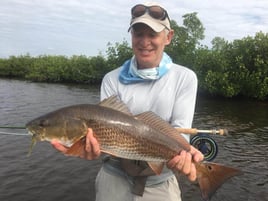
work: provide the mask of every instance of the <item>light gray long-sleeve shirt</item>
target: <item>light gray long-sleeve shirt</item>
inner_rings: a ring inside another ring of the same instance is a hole
[[[173,63],[172,66],[164,76],[157,80],[148,81],[131,84],[122,84],[118,79],[121,67],[114,70],[105,75],[101,87],[101,100],[113,95],[117,95],[128,107],[133,115],[148,111],[152,111],[168,122],[174,127],[191,128],[195,107],[197,87],[197,78],[195,73],[191,70],[185,67]],[[162,176],[152,176],[148,178],[147,183],[155,184],[166,179],[171,175],[171,171],[167,170],[168,171],[163,171]],[[188,141],[189,139],[189,135],[184,135]]]

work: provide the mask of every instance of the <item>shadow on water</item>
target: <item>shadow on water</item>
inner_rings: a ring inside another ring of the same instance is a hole
[[[219,147],[219,153],[214,162],[240,168],[245,174],[231,179],[220,188],[213,197],[211,201],[257,201],[268,200],[268,120],[268,102],[217,100],[199,97],[197,101],[196,113],[192,127],[203,129],[226,128],[230,133],[226,136],[213,136]],[[17,201],[25,200],[30,201],[52,201],[56,200],[69,201],[94,201],[95,197],[94,180],[101,164],[100,160],[89,161],[71,157],[66,157],[54,150],[48,142],[37,143],[30,157],[27,156],[31,140],[29,136],[16,136],[0,135],[0,179],[1,183],[0,194],[0,200]],[[20,126],[37,116],[63,106],[81,103],[97,103],[99,99],[99,87],[92,87],[84,85],[71,85],[30,83],[22,81],[6,80],[0,80],[0,126]],[[192,201],[201,200],[200,193],[196,185],[190,183],[180,176],[183,200]],[[14,129],[6,129],[5,132],[14,132]],[[25,130],[15,131],[25,133]]]

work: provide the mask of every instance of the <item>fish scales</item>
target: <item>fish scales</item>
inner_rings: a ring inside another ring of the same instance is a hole
[[[95,136],[99,142],[102,150],[105,152],[112,154],[118,157],[136,160],[155,161],[159,161],[164,162],[174,156],[181,151],[181,147],[172,139],[168,138],[154,129],[148,128],[138,123],[131,122],[133,126],[129,127],[129,123],[117,123],[120,122],[127,122],[127,117],[122,120],[117,119],[117,121],[103,121],[104,118],[97,118],[100,120],[94,123],[91,121],[90,125],[94,132]],[[114,117],[112,113],[108,113],[110,115]],[[146,132],[146,135],[142,134]]]

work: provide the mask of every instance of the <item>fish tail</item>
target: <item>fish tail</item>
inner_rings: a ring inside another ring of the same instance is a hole
[[[196,163],[197,175],[197,179],[201,192],[203,200],[208,201],[211,197],[216,191],[225,181],[234,176],[239,175],[242,173],[239,169],[221,165],[222,164],[203,162],[205,163]]]

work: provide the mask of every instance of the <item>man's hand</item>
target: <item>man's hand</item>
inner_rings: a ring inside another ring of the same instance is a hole
[[[93,136],[93,132],[91,128],[89,128],[86,137],[86,141],[85,150],[84,154],[79,157],[90,160],[95,159],[99,157],[101,153],[99,144],[95,137]],[[65,154],[68,150],[69,148],[63,145],[56,140],[52,140],[51,143],[54,148],[61,152]]]
[[[186,175],[190,181],[195,181],[197,177],[195,165],[195,164],[193,163],[202,161],[204,158],[203,154],[198,150],[192,146],[191,145],[189,153],[183,150],[180,154],[176,156],[167,163],[167,166],[171,169],[176,170],[174,171],[179,171]]]

